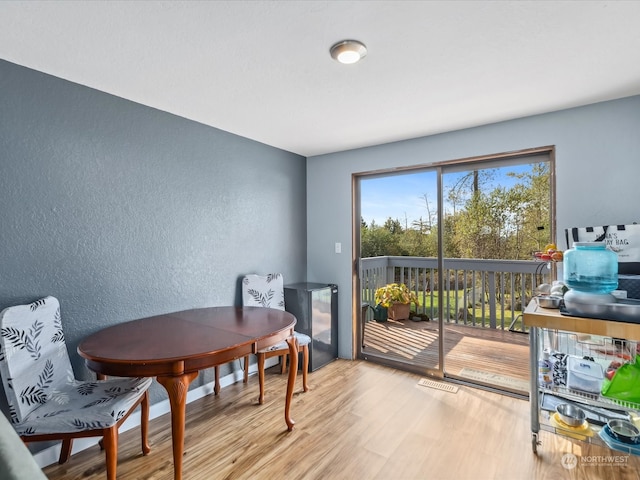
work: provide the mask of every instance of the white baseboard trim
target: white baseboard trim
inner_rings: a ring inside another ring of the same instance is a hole
[[[58,462],[61,449],[61,442],[34,454],[35,461],[41,469]],[[187,394],[187,404],[205,396],[213,393],[214,381],[191,390]],[[89,438],[79,438],[74,440],[73,444],[72,455],[79,452],[96,445],[101,437],[91,437]],[[170,407],[169,400],[167,399],[150,406],[150,410],[149,414],[150,420],[156,418],[165,414],[170,413]],[[122,425],[119,430],[120,433],[139,426],[141,416],[140,409],[135,410]],[[243,380],[243,371],[239,369],[221,378],[220,383],[221,389],[227,386]],[[277,364],[280,360],[276,357],[265,360],[265,369]],[[257,364],[250,364],[249,371],[249,375],[253,375],[257,373]]]

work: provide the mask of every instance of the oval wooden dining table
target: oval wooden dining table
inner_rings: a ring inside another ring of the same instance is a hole
[[[85,359],[87,366],[101,378],[105,376],[136,377],[154,377],[166,389],[170,403],[174,467],[174,480],[181,480],[184,445],[186,402],[188,387],[201,370],[229,362],[286,340],[289,346],[290,362],[285,404],[285,422],[290,432],[295,422],[291,419],[290,408],[297,374],[298,348],[293,332],[297,319],[290,313],[275,309],[256,307],[209,307],[164,314],[135,320],[113,325],[88,336],[78,345],[78,353]]]

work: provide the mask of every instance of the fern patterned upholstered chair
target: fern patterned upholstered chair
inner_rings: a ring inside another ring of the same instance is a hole
[[[279,273],[262,276],[252,274],[244,276],[242,282],[242,292],[243,306],[272,308],[281,310],[285,310],[284,295],[284,285],[283,276]],[[278,356],[282,357],[282,372],[285,372],[286,360],[289,349],[288,342],[284,341],[274,346],[257,352],[260,390],[259,403],[264,404],[264,380],[265,360],[271,357]],[[303,353],[302,371],[304,392],[308,391],[307,377],[309,354],[309,345],[311,341],[310,336],[294,331],[298,344],[298,351]],[[245,358],[245,370],[248,364],[248,358]]]
[[[63,440],[59,463],[66,463],[71,453],[73,438],[86,437],[102,437],[101,444],[105,450],[107,479],[116,480],[118,428],[139,404],[142,409],[141,422],[143,455],[150,451],[147,439],[149,408],[148,388],[152,382],[152,378],[116,378],[94,381],[79,381],[75,379],[67,351],[62,327],[59,301],[50,296],[30,304],[6,308],[0,314],[0,373],[9,405],[12,426],[25,443],[44,441]]]

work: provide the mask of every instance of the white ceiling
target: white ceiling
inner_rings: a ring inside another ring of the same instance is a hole
[[[310,156],[401,140],[640,94],[640,1],[285,1],[43,1],[0,1],[0,58],[305,156]],[[351,37],[366,43],[369,53],[361,63],[341,66],[329,56],[330,45]]]

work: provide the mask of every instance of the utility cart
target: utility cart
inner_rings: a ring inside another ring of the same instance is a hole
[[[640,404],[612,399],[601,394],[599,386],[595,388],[587,382],[577,388],[566,380],[570,374],[566,366],[568,360],[581,362],[587,367],[600,365],[604,371],[616,362],[635,361],[636,347],[640,341],[640,323],[577,317],[561,314],[559,310],[539,307],[535,297],[526,308],[523,317],[524,325],[530,328],[530,396],[532,447],[535,454],[540,443],[539,435],[540,429],[578,440],[593,443],[630,454],[640,455],[640,446],[615,441],[607,434],[606,422],[611,419],[624,419],[632,422],[640,417]],[[574,404],[587,413],[587,420],[582,426],[569,428],[557,419],[555,408],[560,403]],[[540,365],[545,350],[550,353],[550,378],[539,379]]]

